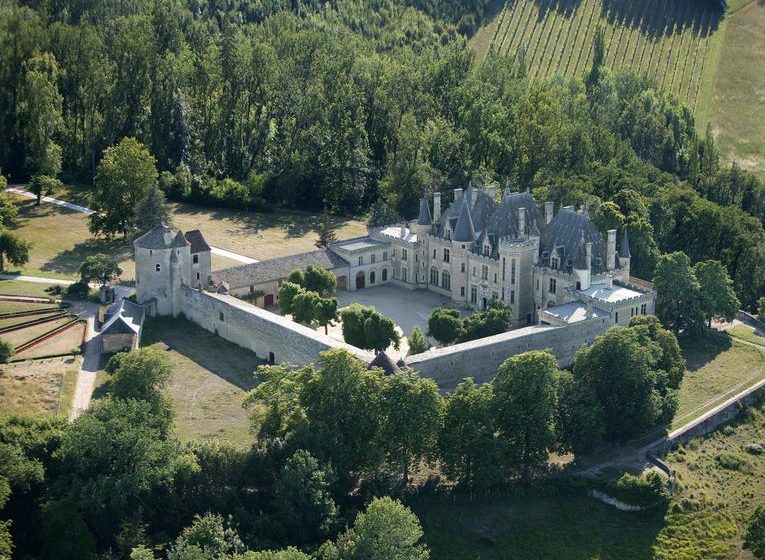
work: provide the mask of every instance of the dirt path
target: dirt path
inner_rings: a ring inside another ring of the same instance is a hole
[[[88,409],[95,385],[96,378],[96,374],[100,366],[101,356],[101,339],[95,331],[94,326],[95,317],[91,316],[87,318],[85,351],[83,353],[83,360],[78,375],[69,416],[70,421],[74,420],[86,410]]]

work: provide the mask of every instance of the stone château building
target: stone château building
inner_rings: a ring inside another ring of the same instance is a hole
[[[331,270],[338,279],[338,288],[353,290],[372,288],[382,284],[432,291],[448,298],[461,307],[484,310],[495,299],[512,308],[512,327],[539,324],[569,324],[589,318],[609,316],[612,324],[626,325],[634,315],[654,313],[655,294],[648,283],[630,277],[631,256],[626,232],[617,248],[616,230],[609,231],[605,240],[592,221],[587,208],[562,207],[556,211],[554,202],[546,202],[542,212],[529,192],[505,192],[498,198],[495,188],[471,188],[454,190],[454,202],[442,212],[440,192],[433,195],[432,207],[423,197],[417,220],[373,229],[367,236],[333,243],[329,248],[211,272],[210,248],[199,231],[180,233],[161,225],[136,240],[136,284],[139,302],[151,301],[159,314],[179,314],[181,304],[176,295],[180,285],[248,298],[261,307],[269,308],[277,304],[279,286],[292,270],[313,264]]]

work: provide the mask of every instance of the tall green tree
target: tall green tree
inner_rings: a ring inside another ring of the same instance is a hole
[[[415,325],[408,339],[409,350],[409,354],[414,355],[427,351],[430,347],[424,335],[417,324]]]
[[[122,272],[116,260],[113,256],[102,253],[97,254],[86,257],[79,267],[78,271],[80,275],[81,282],[86,284],[94,280],[98,280],[102,285],[110,282],[119,276]]]
[[[656,314],[664,326],[676,333],[683,331],[696,332],[703,328],[704,319],[701,307],[701,287],[695,275],[688,256],[681,252],[677,252],[661,256],[657,264],[654,279],[654,287],[657,293]]]
[[[124,399],[135,399],[149,402],[156,406],[158,411],[161,407],[169,407],[161,390],[168,384],[173,372],[173,366],[166,354],[160,350],[158,346],[152,345],[135,351],[118,353],[109,359],[106,366],[106,371],[112,375],[110,386],[110,392],[114,397]]]
[[[408,486],[410,469],[419,461],[433,456],[441,419],[442,401],[437,385],[431,380],[422,378],[413,371],[406,369],[387,377],[383,393],[385,419],[382,431],[382,440],[389,462],[400,469],[403,487]]]
[[[436,308],[431,313],[428,319],[427,335],[438,341],[442,344],[449,344],[455,342],[460,336],[462,332],[462,323],[459,310],[443,308]]]
[[[400,342],[400,336],[392,321],[375,310],[371,307],[365,307],[358,304],[353,304],[339,311],[342,321],[342,331],[345,342],[359,348],[373,350],[377,352],[382,351],[392,344],[398,350]]]
[[[22,266],[28,262],[29,258],[29,250],[32,245],[24,241],[9,231],[0,231],[0,273],[4,270],[5,263],[8,262],[15,266]]]
[[[161,224],[171,225],[172,221],[172,215],[170,207],[167,202],[165,195],[156,183],[153,183],[148,186],[144,195],[136,204],[134,209],[136,229],[138,234],[144,233]]]
[[[699,290],[701,311],[706,316],[708,328],[714,319],[719,319],[727,321],[731,321],[736,318],[740,307],[740,303],[733,288],[733,282],[728,273],[727,269],[719,261],[710,260],[694,264],[694,273],[699,283]]]
[[[498,442],[496,438],[496,420],[494,412],[493,384],[477,386],[471,378],[467,378],[445,397],[443,420],[438,439],[438,454],[442,470],[450,478],[470,488],[487,488],[501,480],[500,456]]]
[[[350,560],[362,558],[370,560],[428,560],[429,553],[427,546],[421,543],[423,532],[418,519],[409,509],[400,502],[387,497],[374,499],[367,507],[365,511],[358,514],[352,527],[338,537],[336,544],[328,543],[323,546],[318,555],[321,560]]]
[[[338,520],[339,511],[330,494],[331,474],[320,468],[318,461],[306,450],[298,450],[289,458],[279,474],[274,487],[274,505],[276,518],[285,530],[285,540],[297,545],[315,543],[329,535]]]
[[[149,189],[156,185],[158,174],[155,160],[146,147],[134,138],[125,137],[115,146],[106,149],[95,176],[93,201],[95,213],[90,216],[90,228],[93,233],[102,233],[109,236],[119,233],[125,234],[136,226],[135,210],[137,203],[143,199]]]
[[[533,472],[537,471],[545,465],[550,451],[554,448],[556,442],[555,435],[556,389],[557,361],[549,352],[531,351],[509,358],[499,368],[494,384],[493,408],[496,419],[496,430],[507,455],[507,466],[519,473],[523,481],[528,482]]]

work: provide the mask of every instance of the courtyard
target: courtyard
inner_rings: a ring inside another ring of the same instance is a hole
[[[408,343],[407,338],[416,324],[426,334],[428,317],[434,308],[443,307],[459,309],[463,317],[470,314],[469,310],[459,308],[447,297],[429,291],[421,290],[414,291],[401,288],[391,285],[381,285],[375,287],[362,289],[354,291],[338,290],[337,297],[340,309],[355,303],[372,307],[393,321],[396,325],[402,340],[399,350],[390,347],[385,351],[395,360],[406,356],[408,352]],[[329,335],[338,340],[343,341],[341,322],[329,327]],[[436,345],[434,340],[428,339],[431,345]]]

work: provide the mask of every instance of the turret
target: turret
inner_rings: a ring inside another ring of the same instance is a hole
[[[415,230],[418,236],[426,235],[432,228],[432,222],[427,198],[423,196],[420,201],[420,206],[419,215],[415,226]]]

